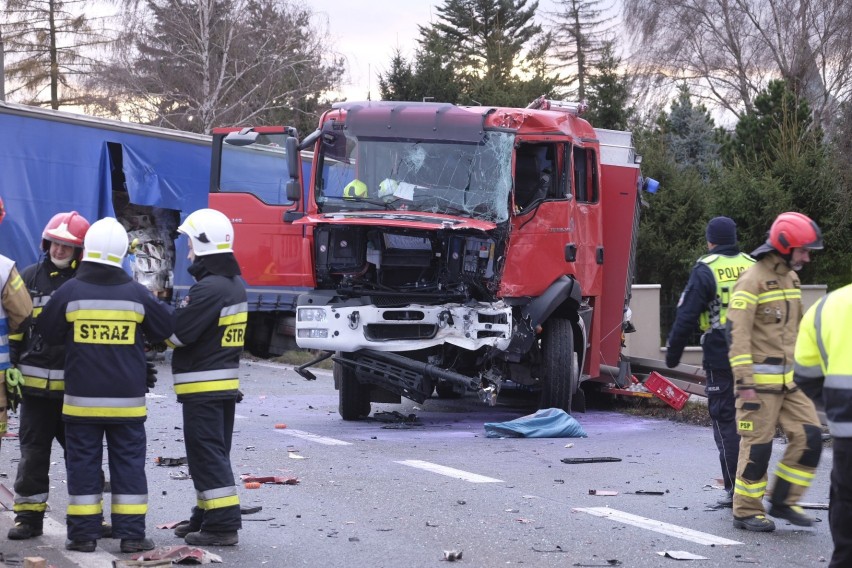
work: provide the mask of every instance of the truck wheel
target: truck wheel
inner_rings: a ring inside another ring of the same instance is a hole
[[[348,367],[335,362],[333,370],[335,383],[339,385],[339,413],[343,420],[351,421],[358,420],[363,417],[367,417],[370,413],[369,387],[366,387],[357,380],[354,370]]]
[[[577,355],[574,350],[573,329],[568,319],[553,318],[546,323],[541,345],[542,354],[541,375],[541,389],[540,408],[561,408],[570,414],[573,395],[579,387],[578,362]]]

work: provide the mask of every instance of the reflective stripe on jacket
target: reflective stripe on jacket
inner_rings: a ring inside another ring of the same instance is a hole
[[[768,254],[740,275],[734,287],[727,318],[731,334],[729,358],[738,388],[759,388],[763,390],[780,390],[786,385],[791,388],[793,379],[793,359],[796,337],[802,314],[800,281],[797,274],[789,268],[781,256],[774,252]]]
[[[852,285],[848,285],[822,298],[805,313],[795,347],[795,381],[809,397],[823,401],[830,432],[834,437],[852,437],[852,347],[852,327]]]

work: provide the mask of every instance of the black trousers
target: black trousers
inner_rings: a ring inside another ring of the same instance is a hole
[[[834,547],[834,551],[829,566],[831,568],[846,568],[852,566],[852,438],[833,438],[833,465],[831,475],[829,514],[829,521]]]
[[[101,466],[103,458],[103,441],[106,437],[111,483],[111,517],[114,539],[140,539],[145,537],[145,519],[147,511],[147,481],[145,471],[146,435],[144,422],[124,423],[88,423],[66,422],[66,464],[69,501],[67,512],[67,530],[69,539],[80,541],[98,540],[102,534],[103,511],[102,507],[103,475]]]
[[[717,445],[725,490],[729,492],[733,490],[739,454],[740,437],[737,430],[735,400],[735,393],[733,385],[733,375],[731,369],[706,369],[707,383],[705,389],[708,398],[708,409],[712,424],[714,439]]]
[[[201,526],[201,530],[215,532],[229,532],[241,529],[241,513],[230,459],[236,400],[201,400],[183,402],[184,437],[189,470],[196,490],[197,503],[192,514],[191,523]]]
[[[15,522],[28,524],[38,527],[42,527],[49,491],[49,473],[53,440],[57,440],[65,452],[65,432],[62,417],[63,399],[29,395],[25,394],[20,408],[19,438],[21,455],[14,484],[15,496],[14,508],[15,514]]]

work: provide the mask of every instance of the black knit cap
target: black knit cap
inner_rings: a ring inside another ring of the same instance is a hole
[[[706,238],[707,242],[717,245],[732,245],[737,243],[736,223],[730,218],[723,216],[719,216],[710,220],[706,229]]]

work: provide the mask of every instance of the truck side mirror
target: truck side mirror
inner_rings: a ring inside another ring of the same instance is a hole
[[[287,163],[289,174],[292,179],[298,179],[299,175],[299,157],[298,142],[296,138],[288,136],[285,140],[285,150],[287,158]]]
[[[286,182],[285,188],[286,192],[287,200],[293,202],[298,202],[302,196],[301,185],[297,179],[291,179]]]

